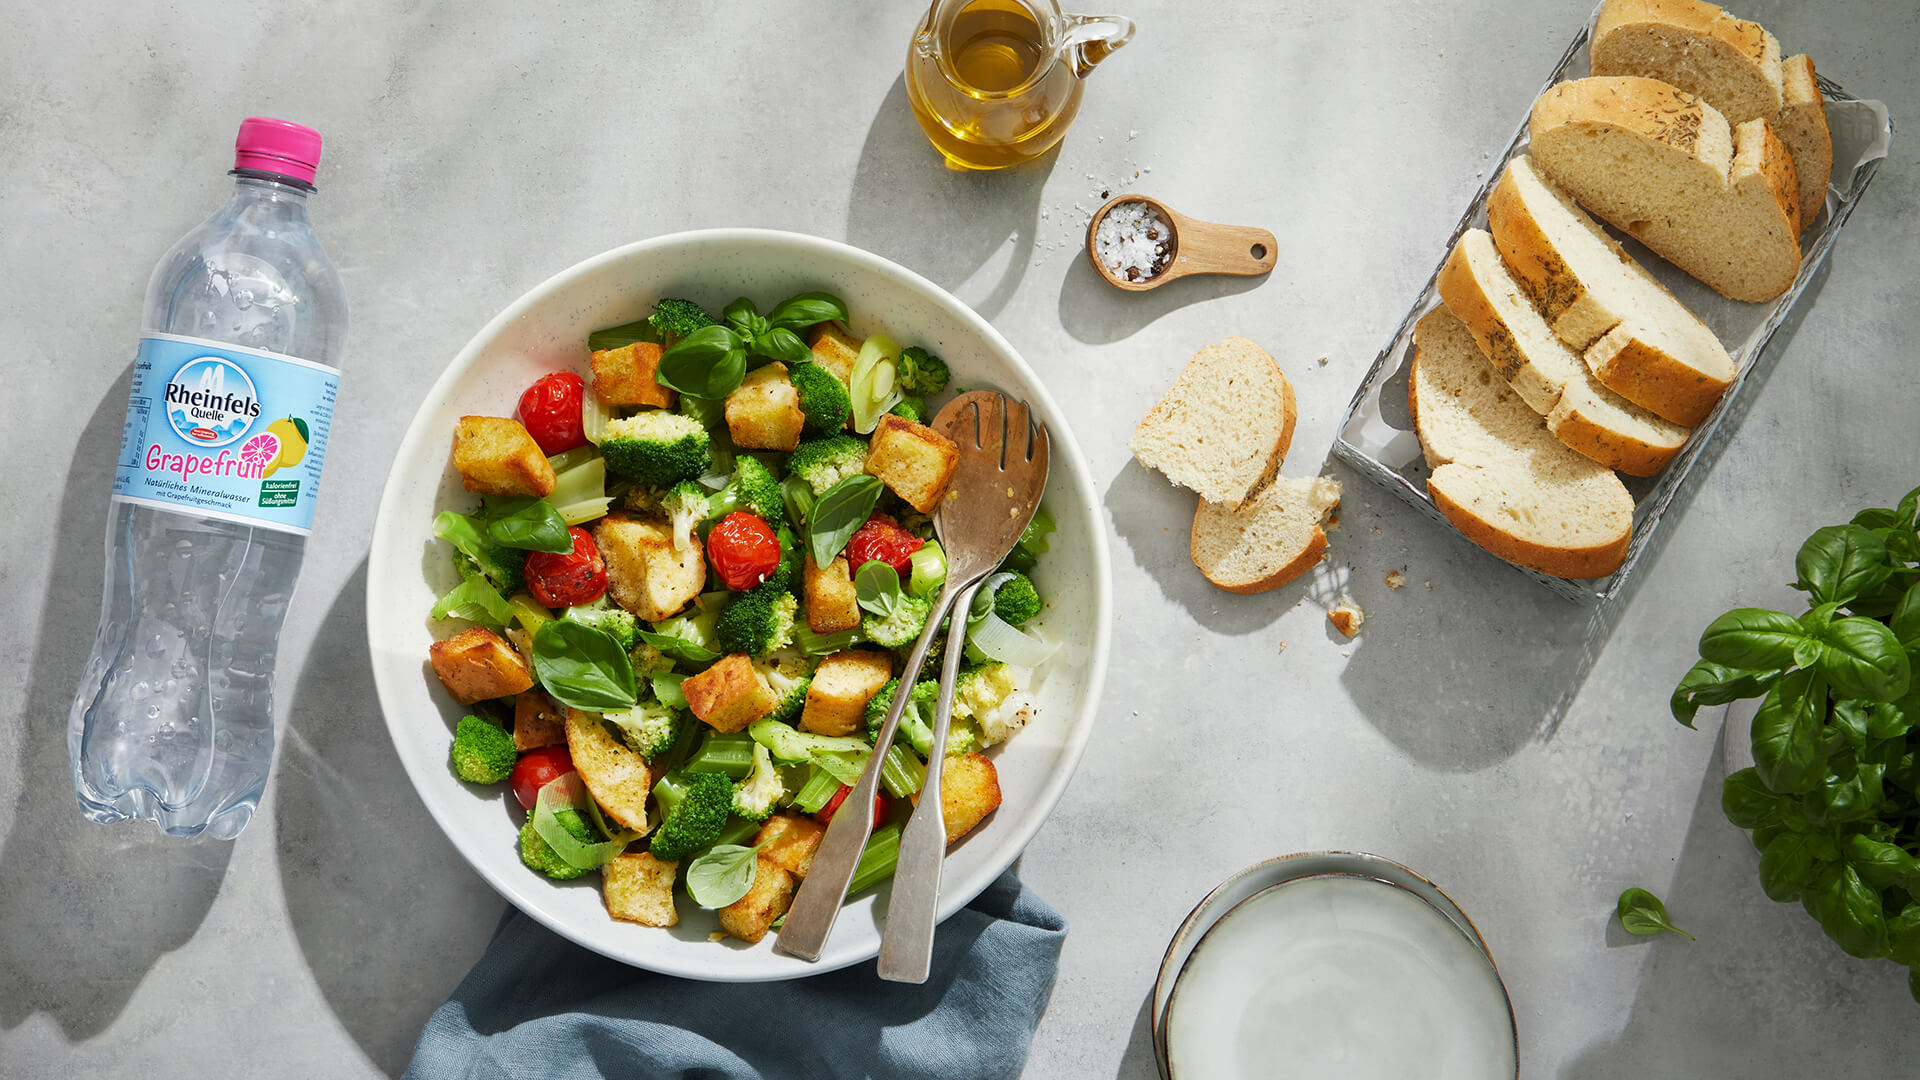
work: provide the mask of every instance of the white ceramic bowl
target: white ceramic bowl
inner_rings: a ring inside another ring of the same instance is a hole
[[[1002,809],[950,852],[939,909],[942,920],[967,903],[1015,860],[1058,800],[1086,745],[1104,675],[1110,617],[1108,552],[1087,465],[1047,391],[1007,341],[985,320],[933,283],[877,255],[829,240],[769,230],[719,229],[669,235],[621,247],[584,261],[537,286],[489,322],[457,356],[427,395],[399,448],[378,512],[368,573],[368,631],[376,687],[397,752],[428,810],[473,867],[510,902],[565,937],[609,957],[658,972],[712,981],[788,979],[851,965],[876,956],[887,888],[872,890],[849,904],[817,964],[774,952],[772,934],[754,946],[708,940],[718,923],[683,899],[679,926],[667,931],[614,921],[606,914],[594,874],[569,883],[551,881],[521,865],[517,851],[518,807],[504,787],[471,787],[454,778],[447,761],[452,728],[463,711],[445,692],[427,664],[428,644],[452,630],[427,618],[435,597],[458,581],[446,546],[432,535],[437,511],[473,506],[450,462],[451,431],[462,414],[513,415],[521,391],[543,373],[560,368],[587,373],[589,331],[645,317],[659,297],[688,297],[716,310],[737,296],[751,297],[764,309],[800,291],[825,289],[846,300],[856,333],[884,330],[905,343],[919,343],[949,362],[959,388],[996,387],[1031,403],[1052,437],[1051,475],[1043,504],[1059,527],[1034,576],[1047,604],[1040,626],[1064,646],[1034,680],[1039,713],[1027,729],[994,752],[1004,795]]]

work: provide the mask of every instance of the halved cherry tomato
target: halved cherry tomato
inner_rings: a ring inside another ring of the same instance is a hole
[[[591,535],[584,529],[575,526],[568,528],[573,547],[569,553],[530,552],[525,560],[524,575],[529,592],[541,603],[550,608],[562,608],[593,602],[604,594],[609,583],[604,562]]]
[[[856,572],[863,563],[876,560],[886,563],[904,578],[909,572],[911,555],[925,545],[924,541],[903,530],[892,517],[877,513],[864,522],[850,538],[847,551],[850,572]]]
[[[851,786],[843,784],[821,809],[813,815],[822,824],[830,823],[835,813],[851,792]],[[892,799],[884,793],[876,792],[874,799],[873,824],[876,828],[885,821],[891,811]]]
[[[758,585],[778,568],[781,554],[780,544],[773,530],[756,514],[737,510],[725,517],[712,528],[707,539],[708,565],[729,589],[739,591]]]
[[[586,444],[582,411],[585,385],[581,376],[571,372],[553,372],[539,379],[522,394],[518,409],[523,424],[545,455],[552,456]]]
[[[528,751],[519,758],[510,775],[510,784],[517,799],[525,809],[532,810],[541,788],[553,780],[575,770],[567,747],[563,745],[549,745]]]

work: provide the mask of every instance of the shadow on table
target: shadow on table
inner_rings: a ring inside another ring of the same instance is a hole
[[[1758,857],[1745,832],[1728,823],[1719,805],[1724,769],[1716,752],[1699,791],[1691,822],[1668,888],[1661,895],[1674,922],[1698,938],[1691,943],[1672,934],[1633,939],[1610,925],[1608,946],[1647,949],[1634,1002],[1623,1028],[1612,1038],[1587,1049],[1558,1074],[1564,1080],[1614,1080],[1652,1076],[1737,1077],[1822,1075],[1854,1077],[1912,1075],[1914,1060],[1920,1060],[1920,1031],[1903,969],[1886,960],[1862,961],[1846,956],[1796,903],[1773,903],[1758,884]],[[1722,737],[1745,738],[1745,731],[1727,731]]]
[[[849,206],[848,242],[908,266],[950,291],[990,321],[1000,313],[1016,291],[1034,255],[1041,193],[1058,157],[1057,148],[1026,164],[990,172],[949,169],[919,127],[908,104],[903,74],[896,79],[871,124],[856,167]],[[1004,258],[996,278],[988,268]]]
[[[290,921],[310,970],[336,1017],[377,1066],[395,1076],[403,1070],[422,1026],[478,957],[499,919],[503,902],[475,875],[425,811],[395,753],[374,693],[366,626],[366,564],[364,560],[335,597],[311,649],[295,690],[277,771],[275,804],[279,864]],[[422,722],[441,723],[436,713]]]
[[[1129,292],[1112,287],[1093,267],[1082,251],[1068,262],[1060,287],[1058,313],[1063,327],[1078,341],[1094,346],[1123,341],[1166,314],[1183,307],[1248,292],[1267,282],[1267,276],[1241,277],[1211,275],[1182,278],[1145,292]]]
[[[1115,1080],[1159,1080],[1160,1073],[1152,1038],[1152,1014],[1153,994],[1150,988],[1137,1013],[1135,1022],[1129,1033],[1126,1047],[1115,1074]]]
[[[84,1041],[112,1024],[158,959],[193,938],[219,891],[233,850],[230,842],[171,838],[146,821],[99,826],[81,816],[71,787],[66,718],[97,625],[108,498],[131,378],[130,366],[103,396],[82,433],[66,481],[58,522],[44,534],[55,542],[26,693],[8,727],[16,733],[20,791],[0,858],[0,986],[0,1028],[13,1029],[38,1010],[50,1014],[70,1042]]]

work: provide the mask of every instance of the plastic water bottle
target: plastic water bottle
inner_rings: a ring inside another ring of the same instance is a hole
[[[150,819],[170,834],[232,839],[250,819],[264,789],[274,744],[272,686],[278,638],[312,524],[348,325],[342,284],[308,223],[307,202],[322,146],[317,131],[284,121],[249,117],[238,129],[233,196],[167,253],[150,278],[109,516],[102,618],[70,712],[68,741],[82,813],[94,821]]]

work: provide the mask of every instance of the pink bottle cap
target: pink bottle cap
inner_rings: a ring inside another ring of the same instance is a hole
[[[263,117],[249,117],[242,121],[236,139],[236,155],[234,168],[282,175],[312,185],[322,150],[321,136],[315,129],[287,121]]]

